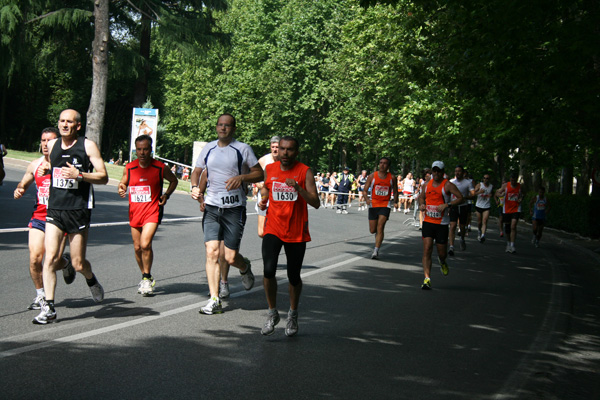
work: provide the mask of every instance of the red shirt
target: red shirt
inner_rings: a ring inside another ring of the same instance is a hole
[[[508,214],[516,213],[521,211],[521,205],[519,201],[520,191],[520,184],[517,183],[514,188],[509,181],[507,184],[504,198],[505,200],[503,209],[503,213]]]
[[[38,176],[38,171],[45,159],[43,157],[38,160],[38,164],[34,171],[34,177],[37,190],[36,203],[34,207],[34,211],[32,215],[32,219],[38,219],[36,220],[46,221],[47,209],[51,179],[51,174],[49,170],[46,175]]]
[[[131,227],[143,227],[144,224],[153,222],[159,224],[161,211],[159,206],[160,196],[162,196],[164,163],[154,159],[147,168],[142,168],[137,159],[126,166],[128,176],[129,196],[129,218]]]
[[[371,203],[372,207],[389,207],[389,203],[392,193],[392,189],[393,183],[391,173],[390,175],[389,171],[383,179],[379,177],[379,172],[375,172],[371,184]]]
[[[269,191],[269,205],[267,211],[264,233],[274,235],[284,242],[292,243],[309,242],[311,239],[308,227],[308,215],[307,204],[303,197],[292,187],[285,185],[286,178],[290,178],[296,180],[301,188],[306,189],[306,175],[309,167],[297,161],[290,170],[285,171],[281,170],[281,163],[278,161],[272,164],[267,165],[265,169],[267,178],[265,185]]]

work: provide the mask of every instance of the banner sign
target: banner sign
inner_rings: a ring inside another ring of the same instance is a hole
[[[129,161],[135,158],[135,139],[139,136],[144,134],[149,135],[152,139],[152,155],[154,155],[156,151],[157,139],[158,109],[133,108],[133,111],[131,137]]]

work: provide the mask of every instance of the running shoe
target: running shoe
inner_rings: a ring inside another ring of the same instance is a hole
[[[481,242],[481,236],[482,238],[481,233],[480,231],[479,231],[478,233],[477,240]]]
[[[480,238],[482,239],[479,241],[483,244],[484,243],[486,239],[484,235]]]
[[[534,245],[535,245],[536,248],[539,248],[539,240],[536,240]]]
[[[371,254],[371,259],[378,259],[379,254],[377,249],[374,249],[372,255]]]
[[[287,318],[285,332],[286,336],[291,337],[296,335],[298,331],[298,323],[297,321],[298,317],[298,313],[296,312],[294,313],[293,314],[291,310],[288,312],[288,316]]]
[[[57,318],[57,314],[55,310],[51,309],[47,302],[42,299],[41,304],[41,311],[32,321],[33,324],[43,325],[54,322]]]
[[[63,255],[63,257],[66,261],[67,263],[65,267],[62,271],[64,280],[67,285],[71,284],[74,281],[76,276],[76,272],[73,266],[72,266],[70,254],[69,255],[68,253]]]
[[[250,290],[254,286],[255,280],[254,274],[252,273],[251,268],[251,263],[249,259],[245,257],[244,256],[244,261],[247,267],[246,272],[242,272],[240,271],[242,278],[242,282],[245,289],[246,290]]]
[[[228,282],[223,282],[225,281],[220,280],[219,285],[219,298],[223,299],[224,298],[228,298],[230,295],[229,285]]]
[[[510,251],[508,251],[512,254],[516,253],[516,249],[514,245],[512,246],[510,246]]]
[[[94,302],[99,303],[103,301],[104,297],[104,290],[100,283],[97,280],[96,283],[93,285],[89,287]]]
[[[39,295],[35,297],[33,301],[27,308],[29,310],[40,310],[41,308],[41,303],[44,299],[44,297],[40,295]]]
[[[342,210],[342,212],[340,213],[344,214],[348,214],[348,211],[346,210]]]
[[[425,278],[423,283],[421,287],[424,290],[430,290],[432,289],[430,281],[430,278]]]
[[[534,234],[531,240],[531,244],[535,244],[536,238],[536,237]]]
[[[450,256],[454,256],[454,246],[450,246],[448,253]]]
[[[210,315],[215,314],[219,314],[223,313],[223,310],[222,305],[220,299],[216,298],[211,298],[205,306],[201,308],[199,312],[202,314]]]
[[[335,211],[337,212],[336,213],[340,214],[341,212],[341,210],[339,209]]]
[[[275,326],[280,322],[280,318],[279,314],[277,310],[275,310],[273,314],[269,313],[268,318],[266,322],[261,330],[261,334],[267,336],[268,336],[274,333]]]
[[[438,259],[440,266],[442,272],[444,276],[447,276],[449,273],[449,267],[445,259],[443,262],[438,256]]]
[[[149,296],[154,294],[154,287],[156,283],[156,281],[152,278],[143,278],[141,282],[139,283],[138,288],[138,293],[143,295],[144,297]]]
[[[393,210],[394,213],[398,211],[397,210],[395,207]]]
[[[464,238],[461,238],[460,243],[460,247],[461,251],[467,250],[466,249],[466,242]]]
[[[511,251],[511,247],[509,243],[507,243],[506,246],[505,252],[510,253]]]

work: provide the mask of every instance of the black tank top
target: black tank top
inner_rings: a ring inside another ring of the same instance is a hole
[[[67,166],[67,162],[78,168],[82,172],[91,172],[93,168],[85,151],[85,138],[80,137],[72,147],[68,149],[62,149],[62,138],[59,138],[53,147],[50,158],[52,176],[50,190],[48,209],[65,210],[71,210],[90,209],[94,208],[94,202],[93,189],[91,184],[87,182],[79,182],[75,179],[66,179],[61,176],[61,168]]]

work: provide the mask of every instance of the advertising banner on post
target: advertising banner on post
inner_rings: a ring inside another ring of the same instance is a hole
[[[154,156],[156,151],[157,139],[158,109],[133,108],[132,124],[131,137],[129,157],[129,161],[135,158],[135,139],[139,136],[144,134],[149,135],[152,139],[152,155]]]

